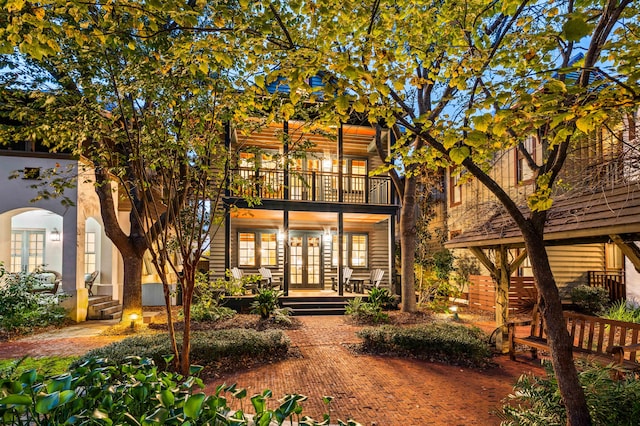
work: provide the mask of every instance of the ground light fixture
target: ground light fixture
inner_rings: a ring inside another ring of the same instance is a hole
[[[135,313],[133,313],[129,315],[130,322],[131,320],[130,328],[133,329],[135,328],[135,323],[138,318],[138,315]]]
[[[454,305],[449,307],[449,311],[453,314],[453,320],[457,321],[459,320],[458,311],[458,306]]]

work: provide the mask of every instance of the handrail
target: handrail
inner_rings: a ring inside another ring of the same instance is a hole
[[[276,169],[248,168],[231,169],[231,176],[230,193],[234,196],[246,196],[259,197],[263,199],[285,199],[284,171]],[[339,174],[331,172],[289,170],[288,200],[301,201],[338,202],[340,198],[338,193],[339,181]],[[392,203],[390,178],[381,176],[370,177],[365,175],[347,174],[342,174],[343,203],[366,204],[379,204],[388,205]]]

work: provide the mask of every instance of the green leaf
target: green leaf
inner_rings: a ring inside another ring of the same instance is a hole
[[[170,413],[169,412],[166,408],[162,407],[160,407],[154,412],[150,415],[145,418],[145,421],[152,422],[159,424],[164,424],[167,419],[168,418]]]
[[[185,416],[193,419],[197,419],[201,412],[203,403],[206,397],[206,395],[202,393],[198,393],[190,396],[186,401],[184,407],[184,412]]]
[[[493,120],[493,116],[488,113],[483,115],[473,117],[474,126],[478,131],[482,132],[486,132],[491,124]]]
[[[32,401],[30,397],[26,395],[21,395],[13,394],[15,395],[10,395],[1,399],[0,400],[0,405],[31,405]]]
[[[35,382],[37,378],[37,373],[35,369],[31,369],[21,374],[20,378],[20,382],[28,386],[32,386]]]
[[[564,23],[563,28],[563,34],[568,41],[578,41],[589,34],[591,30],[591,26],[581,17],[572,17]]]
[[[52,409],[56,408],[59,404],[60,392],[55,392],[50,394],[49,394],[42,397],[37,400],[35,409],[37,413],[41,414],[45,414],[49,413]]]
[[[168,389],[163,389],[157,396],[158,400],[159,400],[163,407],[169,408],[172,407],[175,401],[175,397],[173,393]]]
[[[595,128],[593,120],[591,116],[586,116],[580,118],[576,120],[576,127],[582,132],[586,134],[587,134]]]
[[[470,154],[470,150],[468,146],[463,146],[461,147],[456,147],[451,149],[449,153],[449,156],[452,161],[457,164],[461,164]]]

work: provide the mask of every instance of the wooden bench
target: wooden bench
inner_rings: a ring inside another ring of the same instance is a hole
[[[630,323],[565,311],[563,315],[569,333],[573,341],[573,350],[574,354],[586,355],[608,363],[612,362],[620,365],[626,369],[635,370],[640,369],[640,364],[637,357],[640,351],[640,324]],[[538,310],[535,308],[532,320],[508,323],[509,349],[510,359],[515,360],[518,345],[529,347],[533,359],[537,358],[537,350],[549,350],[544,322]],[[528,336],[519,338],[516,334],[516,326],[530,325],[530,331]]]

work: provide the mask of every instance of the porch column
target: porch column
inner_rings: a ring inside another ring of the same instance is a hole
[[[283,148],[283,154],[285,159],[283,167],[283,181],[284,189],[283,196],[285,200],[289,200],[290,195],[289,186],[289,164],[288,157],[289,151],[288,136],[289,130],[288,121],[284,121],[283,126],[284,139]]]
[[[624,256],[626,256],[632,263],[637,271],[640,273],[640,249],[632,239],[623,238],[625,235],[610,235],[611,240],[619,247]]]
[[[508,331],[506,325],[508,321],[508,296],[509,292],[511,271],[516,269],[526,257],[526,251],[524,251],[510,264],[508,260],[508,247],[503,245],[493,249],[495,253],[495,263],[490,260],[480,247],[470,247],[469,249],[474,255],[488,270],[496,286],[495,293],[495,305],[496,327],[500,329],[500,333],[496,337],[496,348],[503,353],[508,352]]]
[[[500,328],[501,332],[497,334],[496,341],[496,348],[503,353],[508,353],[508,330],[506,325],[508,321],[508,309],[509,311],[508,300],[511,270],[509,270],[508,253],[506,246],[500,246],[495,250],[496,266],[496,270],[498,274],[496,282],[497,283],[495,296],[496,304],[496,326]]]
[[[344,146],[343,137],[343,125],[341,122],[338,131],[338,179],[338,202],[344,202],[343,183],[343,161],[344,157],[343,150]],[[342,285],[342,281],[340,281],[340,285]],[[341,261],[340,263],[341,267],[342,265]],[[342,247],[342,245],[339,246]]]
[[[230,213],[229,206],[225,204],[225,217],[224,221],[225,229],[225,248],[226,248],[224,256],[225,256],[224,260],[225,264],[225,271],[231,270],[231,234]]]
[[[284,296],[288,296],[289,292],[290,272],[290,265],[289,234],[289,211],[284,209],[283,214],[283,228],[284,236],[283,249],[284,255],[284,269],[283,273],[284,281]]]
[[[344,221],[342,210],[338,214],[338,268],[337,273],[338,277],[338,288],[339,296],[344,296],[343,270],[344,264],[343,247]]]

